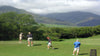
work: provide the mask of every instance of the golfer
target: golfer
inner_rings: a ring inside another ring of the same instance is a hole
[[[28,45],[26,46],[33,46],[33,41],[32,43],[33,37],[31,33],[32,32],[28,32],[28,36],[27,34],[28,39],[27,39],[28,41]],[[31,43],[31,44],[30,45],[30,43]]]
[[[79,53],[81,43],[80,43],[78,39],[77,39],[75,43],[74,41],[74,47],[73,54],[74,56],[76,51],[77,51],[76,55],[80,54]]]
[[[52,43],[50,38],[48,37],[47,36],[48,42],[47,48],[50,49],[50,46],[53,50],[55,48],[52,47]]]
[[[23,41],[22,40],[23,35],[22,31],[19,35],[19,42]]]

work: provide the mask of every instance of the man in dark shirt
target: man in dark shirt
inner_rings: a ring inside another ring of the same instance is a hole
[[[33,42],[32,41],[33,37],[31,33],[32,32],[28,32],[28,36],[27,34],[28,40],[28,45],[26,46],[30,46],[30,42],[31,42],[31,46],[33,46]]]
[[[53,49],[55,48],[52,47],[52,43],[50,38],[48,37],[47,36],[48,42],[47,48],[49,49],[51,47]]]

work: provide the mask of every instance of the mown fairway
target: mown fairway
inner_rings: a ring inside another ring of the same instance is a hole
[[[74,47],[73,44],[74,43],[76,39],[68,39],[63,41],[57,42],[58,41],[53,41],[53,45],[55,49],[49,49],[48,51],[47,46],[47,41],[34,41],[34,46],[32,47],[28,47],[27,45],[27,41],[22,41],[24,42],[20,43],[17,41],[0,41],[0,56],[74,56],[72,55],[73,47]],[[77,56],[89,56],[90,54],[90,49],[97,49],[97,56],[100,56],[100,35],[96,36],[87,38],[79,39],[82,45],[81,46],[80,51],[80,55]]]

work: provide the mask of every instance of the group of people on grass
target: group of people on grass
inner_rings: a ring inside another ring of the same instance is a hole
[[[76,55],[80,54],[79,53],[81,43],[80,43],[78,39],[77,39],[75,43],[74,41],[74,47],[73,54],[71,55],[75,55],[76,50],[77,51]],[[32,36],[31,32],[28,32],[27,38],[28,44],[27,46],[33,46],[33,40],[32,42],[33,38],[33,34]],[[48,48],[49,50],[51,46],[52,49],[54,49],[52,45],[52,43],[50,37],[47,37],[48,41],[47,49]],[[20,33],[19,36],[19,41],[21,42],[22,41],[23,33]]]
[[[32,36],[31,32],[28,32],[27,38],[28,37],[27,39],[28,43],[27,47],[28,46],[33,46],[33,40],[32,42],[33,38],[33,34]],[[23,33],[20,33],[19,36],[19,42],[21,43],[23,35]]]

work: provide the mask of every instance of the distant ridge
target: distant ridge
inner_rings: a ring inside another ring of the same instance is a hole
[[[42,16],[32,13],[26,11],[22,9],[20,9],[10,6],[0,6],[0,15],[1,13],[12,12],[23,13],[27,13],[33,15],[34,18],[36,22],[46,24],[55,24],[62,25],[73,26],[75,24],[70,23],[70,22],[58,20],[49,18]]]
[[[87,12],[75,11],[75,12],[61,13],[55,13],[43,15],[41,15],[49,18],[57,19],[63,21],[67,21],[71,23],[76,24],[78,26],[93,26],[100,25],[100,15],[98,15],[91,13]]]
[[[23,13],[28,13],[24,10],[15,8],[16,7],[8,6],[0,6],[0,13],[12,12]]]
[[[86,12],[76,11],[72,12],[58,13],[47,14],[43,15],[45,14],[41,15],[32,13],[26,11],[22,9],[20,9],[10,6],[0,6],[0,14],[8,12],[12,12],[23,13],[27,13],[33,15],[34,18],[36,22],[46,24],[56,24],[61,25],[74,26],[95,26],[100,25],[100,15],[97,15],[92,13]]]

